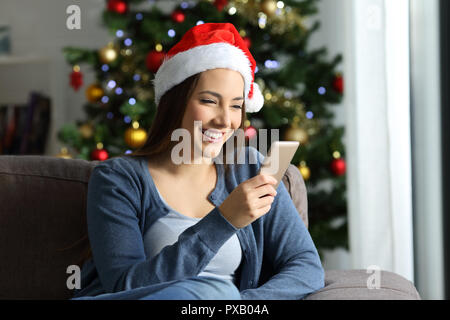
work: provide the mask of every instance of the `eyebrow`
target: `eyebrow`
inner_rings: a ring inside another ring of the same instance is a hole
[[[205,91],[199,92],[199,94],[208,93],[220,99],[221,98],[223,97],[219,94],[219,93],[207,90]],[[237,97],[231,100],[234,100],[232,101],[239,100],[244,100],[244,98],[242,97]]]

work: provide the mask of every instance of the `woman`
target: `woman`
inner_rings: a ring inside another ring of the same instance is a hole
[[[229,164],[229,150],[223,152],[224,145],[237,130],[243,130],[246,112],[257,112],[262,108],[263,98],[254,80],[255,62],[235,27],[229,23],[209,23],[192,27],[168,53],[155,78],[155,98],[158,110],[146,144],[139,150],[130,155],[109,159],[96,166],[89,181],[87,208],[88,232],[93,256],[82,266],[82,288],[75,293],[75,299],[232,299],[301,299],[324,286],[324,273],[316,248],[283,183],[275,190],[275,178],[257,174],[264,157],[253,147],[235,147],[232,151],[234,163]],[[179,143],[171,139],[173,132],[181,134],[187,133],[188,140],[183,140],[181,161]],[[235,162],[242,153],[250,163]]]

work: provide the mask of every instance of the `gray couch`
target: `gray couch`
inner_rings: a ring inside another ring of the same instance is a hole
[[[67,288],[66,281],[69,276],[66,272],[69,265],[79,265],[89,247],[86,220],[86,198],[88,183],[91,171],[99,162],[74,159],[66,159],[44,156],[0,156],[0,157],[0,299],[69,299],[73,292]],[[334,270],[326,272],[325,288],[307,297],[312,300],[335,299],[420,299],[419,294],[411,282],[396,274],[384,271],[381,272],[381,287],[377,289],[367,289],[367,282],[369,275],[365,270],[355,270],[343,271]],[[292,164],[285,175],[283,180],[304,222],[308,227],[306,188],[298,169]]]

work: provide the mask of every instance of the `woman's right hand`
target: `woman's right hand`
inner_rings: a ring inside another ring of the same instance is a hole
[[[236,187],[223,202],[219,207],[219,210],[224,217],[234,226],[239,229],[248,225],[267,213],[271,208],[271,206],[277,193],[274,187],[277,184],[277,180],[271,176],[260,174],[252,178],[245,181]]]

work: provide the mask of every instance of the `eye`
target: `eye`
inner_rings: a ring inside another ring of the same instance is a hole
[[[211,100],[201,99],[200,101],[204,103],[215,103],[215,102]]]
[[[242,106],[238,105],[234,105],[236,106],[233,106],[233,108],[238,109],[242,109]]]

